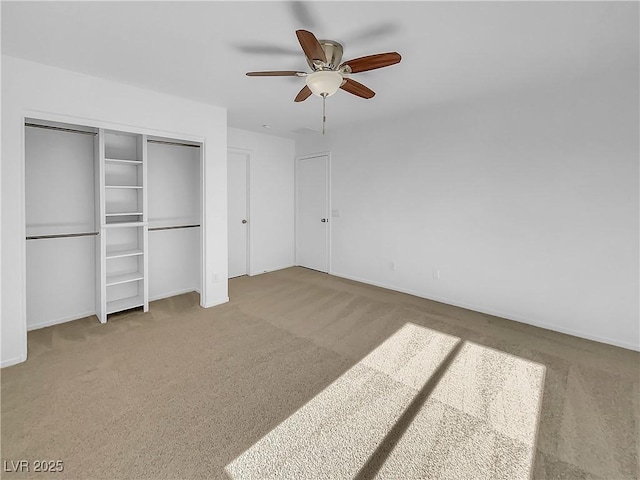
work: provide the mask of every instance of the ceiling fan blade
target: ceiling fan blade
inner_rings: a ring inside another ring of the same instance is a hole
[[[340,88],[354,95],[367,99],[374,97],[376,93],[364,85],[352,79],[347,78],[344,84]]]
[[[396,52],[389,52],[386,53],[371,55],[358,58],[344,62],[341,66],[349,66],[351,70],[351,73],[357,73],[376,69],[385,67],[399,63],[401,60],[401,56]]]
[[[315,61],[327,62],[325,53],[314,34],[306,30],[297,30],[296,34],[300,44],[306,56],[312,64]]]
[[[307,99],[312,93],[308,86],[305,85],[300,91],[295,98],[294,102],[301,102]]]
[[[305,72],[291,71],[263,71],[259,72],[247,72],[246,75],[249,76],[302,76],[306,75]]]

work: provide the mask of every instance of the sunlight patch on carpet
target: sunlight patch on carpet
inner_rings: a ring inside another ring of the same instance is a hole
[[[423,327],[408,323],[338,379],[227,466],[226,471],[232,479],[276,478],[352,478],[360,474],[379,448],[392,438],[393,447],[382,465],[372,471],[382,478],[452,477],[527,478],[531,470],[545,367],[522,359],[470,343],[459,344],[461,339]],[[435,386],[408,425],[397,435],[397,425],[419,394],[431,385]],[[452,359],[443,369],[438,371],[450,354]]]
[[[378,473],[378,478],[427,478],[450,479],[471,478],[504,479],[529,479],[532,471],[545,371],[542,365],[466,341],[416,416],[406,430]]]

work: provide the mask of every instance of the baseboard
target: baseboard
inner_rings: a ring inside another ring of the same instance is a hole
[[[605,337],[598,336],[552,324],[535,320],[477,305],[461,302],[450,298],[427,295],[425,293],[401,288],[391,285],[333,271],[329,271],[331,275],[407,294],[433,301],[499,317],[553,331],[585,339],[615,346],[635,351],[640,351],[640,345]]]
[[[181,290],[173,292],[165,293],[158,295],[149,298],[149,302],[163,299],[168,298],[175,296],[180,295],[187,293],[195,292],[199,294],[200,292],[198,289],[194,288],[189,288],[187,289]]]
[[[296,266],[293,264],[288,264],[280,266],[272,267],[271,267],[267,270],[256,271],[247,273],[250,276],[254,276],[266,273],[268,273],[293,267]]]
[[[0,368],[10,367],[10,366],[18,364],[23,362],[27,360],[27,356],[28,355],[24,354],[17,357],[11,358],[0,362]]]
[[[207,304],[203,305],[200,305],[204,308],[209,308],[224,304],[229,302],[229,298],[228,296],[223,299]]]
[[[96,311],[91,311],[83,314],[73,315],[73,316],[50,320],[43,322],[27,326],[27,331],[35,330],[59,324],[84,318],[89,316],[96,315]],[[197,289],[192,288],[164,294],[149,298],[149,302],[166,298],[187,293],[194,292],[200,293],[201,292]]]
[[[88,317],[96,314],[95,310],[93,311],[87,312],[67,317],[60,318],[51,320],[31,325],[27,325],[27,331],[30,331],[55,325]]]

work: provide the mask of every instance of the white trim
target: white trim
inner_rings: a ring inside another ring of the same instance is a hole
[[[535,320],[477,305],[463,302],[444,297],[439,297],[408,289],[402,288],[333,271],[329,273],[334,276],[403,293],[433,301],[474,311],[541,328],[585,339],[636,351],[640,351],[640,345],[600,336],[594,335],[552,324]]]
[[[229,302],[229,298],[228,296],[223,299],[216,301],[215,301],[210,304],[203,306],[203,308],[209,308],[224,304]]]
[[[326,273],[331,273],[332,269],[332,244],[331,240],[332,236],[332,195],[331,168],[332,160],[330,151],[326,151],[310,154],[299,155],[295,157],[294,170],[294,265],[297,266],[299,265],[297,254],[297,227],[298,205],[298,165],[300,160],[322,157],[327,156],[327,161],[326,179],[327,181],[327,215],[328,225],[326,242],[327,248]]]
[[[20,219],[21,217],[20,232],[21,240],[19,254],[20,255],[22,283],[21,288],[21,304],[22,308],[20,321],[21,325],[21,332],[23,335],[23,353],[18,357],[26,360],[28,349],[28,342],[27,333],[28,329],[27,318],[27,296],[26,292],[27,288],[26,259],[26,130],[25,123],[27,116],[27,111],[21,120],[22,122],[20,130],[21,139],[20,176],[21,187],[20,210]]]
[[[200,294],[200,291],[196,288],[189,288],[177,291],[159,295],[152,297],[149,298],[149,302],[169,298],[180,295],[193,292]]]
[[[328,160],[327,167],[327,220],[329,224],[328,226],[327,239],[327,273],[332,272],[332,227],[333,223],[332,208],[332,183],[331,179],[332,171],[332,163],[331,152],[326,152]]]
[[[11,358],[0,362],[0,368],[10,367],[10,366],[18,364],[23,362],[27,360],[27,355],[25,354],[20,356]]]
[[[81,319],[91,316],[95,316],[97,312],[93,311],[88,311],[88,312],[57,318],[58,319],[49,320],[35,324],[27,325],[27,331],[31,331],[59,324]]]
[[[207,275],[206,267],[207,263],[206,258],[206,227],[205,223],[206,215],[206,197],[205,192],[206,188],[206,161],[205,163],[206,154],[205,150],[206,146],[204,142],[201,142],[200,147],[200,233],[200,286],[199,290],[200,296],[200,306],[204,308],[206,304],[206,299],[207,285],[206,281]]]
[[[85,313],[64,317],[27,326],[27,331],[30,331],[55,325],[72,321],[77,320],[96,315],[96,311],[91,311]],[[199,288],[189,288],[148,298],[150,302],[193,292],[200,294]]]
[[[25,118],[32,118],[39,120],[72,124],[82,126],[127,132],[135,134],[146,134],[152,136],[162,137],[171,139],[203,144],[206,138],[182,133],[152,129],[132,125],[109,122],[93,119],[58,114],[49,112],[27,109],[23,112]]]
[[[280,266],[272,267],[267,270],[257,271],[248,273],[248,276],[254,276],[272,272],[289,268],[296,266],[295,264],[287,264]]]
[[[143,187],[142,192],[143,206],[142,210],[143,216],[143,221],[146,225],[142,227],[143,247],[143,255],[142,259],[143,265],[143,301],[144,299],[143,310],[145,313],[149,311],[149,273],[148,275],[149,255],[148,228],[149,215],[148,212],[148,194],[149,190],[148,179],[148,150],[147,135],[143,134],[138,144],[141,155],[139,158],[142,162],[142,183]],[[106,261],[106,237],[105,239],[105,263]],[[106,289],[104,293],[106,300],[107,294]],[[106,274],[106,265],[104,271]],[[105,211],[106,214],[106,206]]]
[[[247,226],[246,233],[246,269],[247,275],[251,268],[251,244],[252,217],[251,204],[251,153],[246,153],[246,165],[245,169],[246,173],[246,209],[245,207],[246,213]]]

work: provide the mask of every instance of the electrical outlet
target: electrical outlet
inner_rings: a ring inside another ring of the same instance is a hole
[[[396,263],[395,261],[391,261],[389,265],[389,267],[391,271],[395,271],[396,269]]]
[[[437,280],[441,279],[440,278],[440,270],[438,269],[433,269],[433,278]]]

